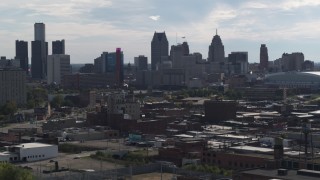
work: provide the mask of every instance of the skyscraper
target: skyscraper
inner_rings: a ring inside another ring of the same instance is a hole
[[[52,42],[52,54],[65,54],[65,41],[64,39],[60,41],[59,40],[53,41]]]
[[[266,46],[266,44],[261,44],[260,51],[260,69],[263,70],[267,70],[268,68],[268,50]]]
[[[139,70],[147,70],[148,68],[148,58],[143,55],[139,55],[138,57],[134,57],[134,64],[137,68]]]
[[[248,72],[248,52],[230,52],[232,53],[228,55],[228,62],[229,60],[228,67],[228,73],[231,74],[247,74]]]
[[[34,26],[34,31],[35,41],[39,40],[40,41],[45,41],[45,24],[43,23],[35,23]]]
[[[216,34],[213,38],[210,47],[209,45],[208,60],[210,62],[224,62],[225,57],[224,46],[222,43],[220,36],[217,34],[217,30],[216,32]]]
[[[110,74],[108,75],[114,76],[117,85],[122,85],[123,83],[124,78],[123,61],[123,53],[121,50],[121,48],[117,48],[116,51],[117,52],[103,52],[100,57],[95,60],[95,66],[96,64],[96,63],[100,65],[99,70],[101,70],[101,73],[106,74]]]
[[[31,53],[32,56],[31,61],[31,74],[33,79],[43,79],[46,77],[47,69],[47,62],[48,48],[48,44],[45,40],[45,25],[42,23],[35,23],[34,28],[35,35],[35,39],[31,44],[32,48]]]
[[[116,68],[115,75],[116,73],[116,78],[118,85],[122,85],[124,81],[124,77],[123,64],[123,51],[122,53],[121,48],[117,48],[116,51]]]
[[[165,32],[161,33],[159,33],[155,32],[153,38],[151,42],[151,66],[152,70],[156,70],[157,64],[159,63],[160,65],[161,61],[161,57],[164,56],[168,56],[169,49],[169,45]]]
[[[16,52],[15,59],[19,59],[20,61],[20,66],[28,75],[28,42],[26,41],[22,41],[16,40],[16,44],[15,42],[16,48]]]

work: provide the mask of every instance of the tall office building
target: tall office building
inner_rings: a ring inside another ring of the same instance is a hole
[[[123,51],[122,53],[121,48],[117,48],[115,53],[116,55],[116,71],[115,69],[116,80],[118,84],[118,85],[122,85],[124,81],[124,74],[123,65],[124,67],[123,62]]]
[[[161,33],[159,33],[155,32],[153,38],[151,42],[151,66],[152,70],[156,70],[157,68],[157,64],[160,64],[161,62],[161,57],[164,56],[168,56],[169,49],[169,45],[165,32]]]
[[[225,58],[225,56],[224,45],[223,45],[220,37],[217,33],[217,31],[216,30],[216,34],[213,38],[210,47],[209,45],[208,60],[210,62],[224,62]]]
[[[118,85],[122,85],[123,83],[124,78],[123,59],[123,53],[121,50],[121,48],[117,48],[116,51],[117,52],[103,52],[99,58],[97,58],[97,62],[95,59],[95,64],[100,64],[101,72],[101,73],[105,74],[109,74],[115,78],[117,86]]]
[[[187,42],[183,42],[181,45],[182,47],[182,51],[183,55],[186,55],[184,56],[189,55],[189,46]]]
[[[15,59],[19,59],[20,63],[20,67],[28,74],[29,65],[28,64],[28,42],[26,41],[22,41],[16,40],[15,46],[16,50]]]
[[[35,23],[34,28],[35,35],[35,39],[31,44],[32,48],[31,53],[32,56],[31,61],[31,74],[33,79],[43,79],[46,77],[47,71],[47,62],[48,48],[48,44],[45,40],[45,25],[42,23]]]
[[[45,41],[45,24],[43,23],[35,23],[34,26],[34,31],[35,41]]]
[[[229,74],[247,74],[248,72],[248,52],[230,52],[232,53],[228,55],[228,70]]]
[[[143,55],[139,55],[138,57],[134,57],[134,64],[137,68],[139,70],[148,70],[148,58]]]
[[[261,44],[260,51],[260,69],[263,70],[267,70],[268,68],[268,50],[266,46],[266,44]]]
[[[71,74],[70,69],[70,55],[58,54],[54,54],[52,55],[48,55],[47,62],[47,72],[48,70],[47,77],[47,84],[53,84],[51,83],[61,84],[61,81],[64,76],[68,74]]]
[[[52,42],[52,54],[65,54],[65,41],[64,39],[62,40],[57,40]]]

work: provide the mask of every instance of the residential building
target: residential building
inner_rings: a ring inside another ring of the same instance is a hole
[[[15,68],[2,68],[4,69],[0,69],[0,106],[4,104],[8,101],[12,101],[16,103],[18,105],[22,105],[26,104],[27,97],[26,96],[26,74],[23,70]]]
[[[283,53],[281,60],[282,71],[286,72],[287,71],[301,71],[303,68],[304,58],[304,54],[300,52],[295,52],[290,54],[286,53]]]

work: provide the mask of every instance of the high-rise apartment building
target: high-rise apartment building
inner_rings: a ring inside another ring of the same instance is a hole
[[[225,55],[224,46],[220,37],[216,31],[216,35],[213,37],[210,47],[209,45],[208,60],[210,62],[224,62],[225,58]]]
[[[134,57],[134,64],[137,68],[139,70],[148,70],[148,59],[147,57],[143,55],[139,55],[138,57]]]
[[[286,53],[283,53],[281,60],[281,65],[282,71],[286,72],[287,71],[301,71],[303,67],[304,59],[304,54],[300,52],[295,52],[290,54]]]
[[[161,57],[164,56],[168,56],[169,49],[169,45],[165,32],[159,33],[155,32],[153,38],[151,42],[151,68],[152,70],[156,70],[157,69],[157,65],[161,64]]]
[[[71,73],[70,70],[70,55],[58,54],[54,54],[52,55],[48,55],[47,62],[47,84],[53,84],[51,83],[61,84],[61,81],[64,76]]]
[[[266,44],[261,44],[260,51],[260,69],[264,71],[268,69],[269,58],[268,57],[268,50],[266,46]]]
[[[60,40],[52,41],[52,54],[65,54],[65,40],[63,39],[64,40]]]
[[[22,105],[26,104],[26,74],[24,70],[16,68],[3,68],[5,69],[0,69],[0,106],[4,105],[7,101],[12,101],[16,103],[18,105]]]
[[[29,65],[28,64],[28,43],[29,42],[25,41],[16,40],[15,45],[16,50],[15,59],[19,59],[20,63],[20,67],[28,74]]]
[[[34,26],[34,31],[35,39],[31,44],[32,49],[31,52],[32,57],[31,60],[31,74],[33,79],[43,79],[46,77],[47,71],[47,62],[48,48],[48,44],[45,40],[45,24],[41,23],[35,23]]]

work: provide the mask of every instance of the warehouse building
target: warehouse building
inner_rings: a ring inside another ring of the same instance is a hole
[[[7,151],[0,153],[0,162],[27,162],[38,161],[53,158],[58,156],[58,147],[57,145],[53,145],[40,143],[25,143],[18,145],[14,145],[6,147]]]

